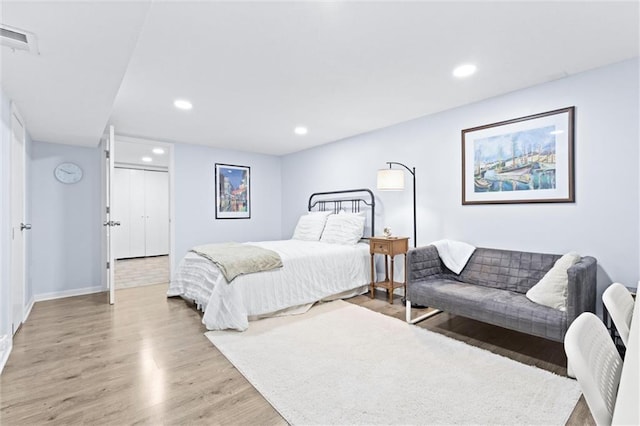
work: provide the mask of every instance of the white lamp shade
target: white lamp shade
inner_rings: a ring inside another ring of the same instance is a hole
[[[379,169],[377,175],[377,190],[387,190],[391,191],[396,190],[404,190],[405,186],[404,179],[405,174],[403,170],[391,169]]]

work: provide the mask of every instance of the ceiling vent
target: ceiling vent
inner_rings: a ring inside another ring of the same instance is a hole
[[[39,54],[36,37],[33,33],[3,24],[0,24],[0,44],[8,47],[14,50],[22,50],[34,54]]]

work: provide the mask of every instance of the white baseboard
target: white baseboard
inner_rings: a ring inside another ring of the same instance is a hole
[[[43,293],[35,295],[34,298],[36,302],[56,299],[77,296],[96,293],[107,291],[101,286],[93,286],[95,287],[90,287],[60,291],[57,292]]]
[[[0,336],[0,373],[2,373],[3,369],[7,362],[12,349],[12,337],[8,335]]]
[[[25,314],[24,317],[23,322],[24,324],[27,320],[31,312],[35,302],[35,298],[32,296],[31,300],[29,301],[25,310]]]

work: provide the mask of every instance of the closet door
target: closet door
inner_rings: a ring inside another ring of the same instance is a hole
[[[112,235],[115,253],[114,257],[117,259],[127,258],[131,257],[130,250],[131,215],[130,210],[130,190],[131,180],[130,169],[115,168],[113,177],[114,197],[111,203],[111,216],[122,224],[111,228]]]
[[[146,256],[145,239],[145,224],[146,220],[145,205],[145,171],[130,169],[131,176],[130,185],[130,219],[131,223],[130,234],[130,257],[142,257]]]
[[[145,230],[146,238],[146,256],[167,255],[169,250],[169,202],[168,195],[169,189],[168,172],[145,171],[145,212],[146,226]]]

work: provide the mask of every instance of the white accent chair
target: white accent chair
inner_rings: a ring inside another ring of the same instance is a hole
[[[634,300],[631,294],[625,286],[619,283],[613,283],[603,292],[602,299],[604,304],[625,347],[627,347],[630,328],[634,305]]]
[[[593,417],[598,425],[610,425],[612,421],[613,410],[615,405],[622,367],[622,360],[615,347],[605,326],[599,318],[592,313],[586,312],[580,315],[570,326],[565,336],[564,345],[568,360],[580,386]]]

